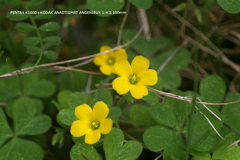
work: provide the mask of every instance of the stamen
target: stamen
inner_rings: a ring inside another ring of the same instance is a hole
[[[109,65],[113,65],[115,62],[115,58],[111,57],[109,57],[107,61],[108,66]]]
[[[129,77],[129,81],[131,84],[135,84],[139,81],[138,77],[134,74]]]
[[[100,122],[98,121],[92,121],[91,124],[91,128],[95,130],[99,128],[100,126]]]

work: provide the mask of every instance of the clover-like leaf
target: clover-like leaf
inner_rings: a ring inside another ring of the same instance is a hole
[[[118,120],[121,114],[121,109],[118,107],[111,107],[109,111],[109,113],[107,117],[107,118],[111,118],[113,121],[113,123],[116,123]]]
[[[110,92],[106,90],[103,89],[101,93],[101,101],[102,101],[106,104],[107,104],[108,107],[111,107],[112,103],[112,96]],[[99,91],[98,91],[94,93],[92,100],[90,104],[91,107],[93,107],[93,106],[98,100],[99,95]]]
[[[35,143],[31,141],[15,137],[0,149],[0,160],[15,160],[19,159],[24,160],[22,159],[29,160],[33,159],[36,160],[42,160],[43,158],[43,152],[40,146],[39,146]]]
[[[71,160],[84,160],[83,156],[87,158],[89,160],[102,160],[102,159],[96,150],[93,146],[85,143],[78,143],[74,145],[71,150],[70,153]]]
[[[238,0],[217,0],[217,3],[226,11],[233,14],[236,14],[240,12],[240,1]]]
[[[123,145],[124,140],[124,136],[121,130],[117,128],[113,128],[109,134],[105,135],[103,141],[103,145],[106,157],[106,160],[134,160],[138,158],[142,151],[142,146],[138,143],[135,141],[130,141],[126,143]]]
[[[165,125],[172,127],[176,125],[178,123],[173,111],[172,106],[170,106],[170,105],[166,103],[161,103],[159,102],[155,104],[151,107],[151,114],[154,119],[158,122]]]
[[[13,133],[8,124],[5,114],[2,109],[1,107],[0,110],[0,138],[1,136],[0,141],[0,148],[2,144],[9,138],[13,136]]]
[[[131,105],[130,114],[130,119],[134,124],[139,125],[144,125],[148,123],[150,121],[151,117],[150,111],[150,107],[147,106],[142,104],[136,104],[132,106]]]
[[[224,123],[225,123],[232,128],[238,132],[240,132],[240,124],[235,122],[239,122],[240,120],[240,103],[238,102],[235,103],[226,105],[224,105],[222,109],[223,119]],[[229,92],[226,96],[226,101],[228,102],[239,101],[240,99],[240,95],[239,93]]]
[[[15,83],[18,82],[18,77],[12,77],[14,78],[6,79],[2,79],[0,85],[0,101],[4,101],[3,102],[7,101],[12,98],[19,96],[21,94],[19,83]],[[14,70],[12,66],[5,65],[1,65],[0,74],[1,75],[6,73],[13,72]]]
[[[140,35],[131,45],[133,48],[144,56],[148,58],[150,58],[154,53],[160,49],[162,49],[166,47],[172,43],[172,41],[170,39],[162,37],[158,38],[154,38],[149,41],[147,41],[144,37]],[[137,32],[138,31],[134,30],[126,29],[128,30],[124,30],[122,36],[123,40],[128,41],[132,39],[137,33]]]
[[[58,101],[62,109],[63,108],[68,108],[69,107],[68,98],[69,96],[72,92],[68,90],[63,90],[59,92],[57,96]],[[59,110],[61,110],[60,108]]]
[[[173,140],[172,131],[164,127],[158,126],[154,126],[149,128],[144,132],[143,139],[144,143],[148,148],[150,150],[154,152],[160,151],[162,150],[171,144]]]
[[[29,88],[27,94],[33,96],[42,98],[46,98],[49,97],[54,94],[56,88],[54,84],[52,82],[45,80],[41,80],[39,81],[38,81],[34,83],[29,84]]]
[[[34,116],[36,112],[36,107],[35,109],[34,103],[31,99],[26,97],[22,97],[22,98],[17,99],[13,106],[12,113],[13,113],[14,129],[15,133],[18,134],[24,126],[25,127]]]
[[[240,157],[240,148],[237,144],[237,147],[236,145],[230,146],[234,141],[234,134],[230,134],[226,136],[223,138],[225,139],[220,142],[220,143],[215,149],[212,156],[213,159],[230,160],[230,159],[235,160],[239,159]]]
[[[73,92],[75,93],[71,93],[68,97],[68,104],[70,108],[74,110],[76,107],[85,103],[86,103],[86,96],[83,94],[79,92]]]
[[[66,125],[67,126],[71,126],[72,122],[78,119],[76,118],[78,117],[76,117],[73,109],[63,109],[58,113],[57,118],[60,122],[60,124]]]
[[[226,86],[225,83],[219,76],[215,75],[209,75],[202,80],[200,84],[200,93],[202,98],[201,101],[205,101],[215,103],[224,101],[223,100],[223,98],[226,90]],[[215,105],[214,108],[216,108]]]
[[[40,115],[36,117],[35,117],[28,122],[25,126],[21,128],[22,129],[18,131],[18,135],[39,135],[43,133],[44,133],[50,129],[51,125],[51,118],[49,116],[45,115]]]

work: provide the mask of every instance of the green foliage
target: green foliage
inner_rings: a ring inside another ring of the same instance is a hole
[[[117,11],[121,10],[124,5],[124,1],[120,1],[104,0],[87,0],[87,4],[88,8],[92,11],[101,11],[101,14],[97,14],[100,16],[108,16],[113,14],[113,11]]]
[[[238,0],[217,0],[217,3],[226,11],[233,14],[236,14],[240,12],[240,1]]]
[[[2,137],[0,143],[1,146],[5,141],[11,137],[13,137],[11,140],[1,147],[0,152],[0,159],[8,160],[15,159],[37,159],[41,160],[43,157],[43,152],[41,148],[35,143],[24,139],[18,138],[18,136],[37,135],[42,134],[48,130],[51,126],[51,118],[46,115],[39,115],[39,109],[35,107],[36,101],[33,99],[25,97],[21,97],[14,102],[12,106],[12,114],[14,125],[14,136],[8,124],[5,115],[2,109],[0,109],[1,129],[0,133]],[[34,152],[36,154],[30,154]]]
[[[63,109],[58,113],[57,118],[60,123],[69,127],[70,127],[73,121],[78,120],[76,116],[75,118],[75,114],[73,109]]]
[[[162,154],[162,160],[182,160],[186,159],[203,160],[240,160],[240,150],[237,142],[240,138],[240,110],[239,102],[222,105],[204,105],[199,102],[218,103],[240,101],[238,72],[239,68],[238,54],[234,54],[238,44],[236,38],[239,38],[236,29],[237,20],[236,15],[224,14],[223,10],[213,9],[216,4],[215,0],[191,1],[187,4],[176,0],[172,1],[134,0],[125,1],[121,0],[88,0],[84,2],[67,1],[64,5],[59,2],[52,4],[45,0],[5,0],[0,2],[0,21],[1,25],[0,32],[0,154],[0,160],[37,159],[69,159],[69,153],[72,160],[124,160],[147,159],[156,159],[157,155]],[[130,63],[136,55],[142,55],[150,60],[150,68],[158,72],[158,82],[149,88],[148,94],[141,99],[134,99],[130,92],[120,95],[112,89],[112,83],[116,75],[96,75],[99,70],[88,56],[98,52],[102,45],[119,46],[130,41],[133,37],[137,38],[128,45],[124,45]],[[90,145],[85,143],[85,136],[77,137],[72,137],[70,130],[72,123],[78,119],[75,115],[75,108],[80,105],[86,104],[92,107],[100,100],[107,104],[109,111],[107,118],[113,119],[113,129],[107,134],[102,134],[100,139],[96,144]],[[217,0],[218,4],[226,11],[233,14],[240,13],[240,0]],[[75,10],[84,12],[74,15],[41,14],[47,11],[55,11],[55,7],[59,11]],[[76,72],[57,68],[58,64],[84,70],[86,72]],[[101,13],[97,15],[82,15],[89,10]],[[196,95],[196,103],[193,107],[190,99]],[[137,37],[137,28],[143,28],[142,33]],[[24,11],[38,11],[29,15]],[[146,12],[146,16],[140,16],[140,12]],[[188,43],[179,46],[183,40]],[[213,28],[215,32],[209,32],[209,28]],[[125,3],[131,4],[130,10]],[[127,15],[120,14],[128,10]],[[220,54],[219,49],[223,52],[224,56]],[[151,88],[159,91],[152,92]]]
[[[230,134],[223,138],[226,140],[222,140],[222,141],[215,149],[212,156],[213,159],[220,159],[224,160],[231,159],[239,159],[240,157],[240,147],[235,145],[231,146],[232,143],[234,139],[234,134]]]
[[[0,129],[1,127],[0,131],[0,135],[1,137],[0,142],[0,146],[9,138],[13,136],[13,135],[12,131],[8,125],[8,123],[5,115],[2,109],[0,107]]]
[[[31,0],[29,4],[27,5],[32,6],[36,6],[40,5],[46,1],[47,0]]]
[[[22,1],[20,0],[6,0],[7,3],[13,5],[17,5],[15,6],[20,5],[22,4]]]
[[[58,53],[54,51],[48,50],[43,52],[44,56],[48,58],[49,59],[54,60],[58,58]]]
[[[32,46],[28,47],[27,48],[27,52],[32,55],[36,55],[41,53],[42,51],[42,49],[38,47]]]
[[[173,139],[171,130],[168,129],[164,127],[158,126],[152,126],[154,127],[149,127],[144,133],[143,137],[144,143],[151,151],[156,152],[163,150],[163,149],[171,144]]]
[[[118,120],[121,114],[121,109],[118,107],[111,107],[109,111],[109,113],[107,118],[111,118],[113,120],[113,124],[114,123],[118,122]]]
[[[43,20],[52,18],[56,15],[54,14],[38,14],[34,16],[34,19],[39,20]],[[53,8],[47,8],[49,9],[44,9],[44,11],[55,11],[55,9]]]
[[[0,160],[5,160],[22,159],[27,159],[42,160],[43,158],[43,152],[41,148],[35,143],[31,141],[19,138],[13,138],[12,140],[5,145],[0,149]],[[35,154],[32,154],[33,153]]]
[[[108,107],[111,107],[112,103],[112,96],[110,92],[106,90],[103,89],[101,95],[101,101],[102,101],[106,104],[107,104]],[[99,94],[98,96],[99,92],[98,90],[97,92],[95,92],[92,99],[90,103],[90,106],[93,107],[94,105],[98,100]]]
[[[238,122],[240,119],[240,115],[239,117],[240,112],[239,103],[236,103],[232,104],[224,105],[221,112],[223,119],[224,123],[225,123],[229,126],[235,130],[239,133],[240,131],[240,124],[235,122]],[[229,92],[226,96],[226,100],[227,102],[238,101],[240,100],[240,95],[239,93]]]
[[[161,71],[160,70],[159,76],[161,77],[163,85],[163,89],[171,90],[175,89],[179,87],[181,83],[181,76],[176,72],[185,68],[189,65],[190,61],[190,55],[189,51],[185,48],[183,48],[175,54]],[[173,48],[163,52],[155,57],[151,62],[151,65],[153,69],[158,70],[173,53],[174,53],[177,48]]]
[[[148,41],[141,35],[132,43],[131,42],[131,47],[132,47],[141,54],[146,57],[149,58],[157,51],[160,49],[162,49],[170,45],[173,42],[170,39],[163,37],[151,39],[152,40]],[[136,30],[126,29],[125,31],[124,29],[122,36],[123,40],[128,41],[132,39],[137,33],[137,31]]]
[[[104,139],[103,144],[106,157],[106,160],[121,160],[123,159],[128,160],[132,160],[137,159],[137,158],[140,154],[142,151],[142,146],[138,143],[134,141],[130,141],[123,145],[124,139],[124,138],[123,134],[121,130],[116,128],[113,128],[110,133],[104,136]]]
[[[131,105],[130,114],[130,120],[135,124],[140,126],[143,125],[147,124],[150,120],[151,116],[150,115],[150,108],[148,106],[141,104],[136,104],[132,106]]]
[[[47,116],[42,115],[36,116],[36,112],[37,110],[35,106],[34,107],[34,102],[29,98],[22,97],[24,98],[20,98],[14,103],[12,111],[13,115],[14,126],[14,130],[17,136],[18,135],[34,135],[41,134],[45,132],[50,128],[51,124],[51,119]]]
[[[147,9],[151,7],[153,2],[153,0],[147,0],[149,1],[141,0],[129,0],[132,4],[139,8]]]
[[[55,31],[55,30],[59,29],[59,24],[56,22],[48,22],[44,24],[39,27],[40,30],[47,32]]]
[[[102,160],[102,159],[99,155],[95,148],[91,145],[90,145],[83,143],[78,143],[74,145],[71,150],[70,153],[71,160],[84,160],[83,156],[82,155],[84,155],[84,157],[85,157],[90,160]]]
[[[33,25],[32,25],[28,23],[20,22],[16,24],[16,29],[17,29],[24,32],[30,32],[36,29],[35,28]]]
[[[24,40],[24,46],[26,47],[30,46],[34,46],[38,44],[39,44],[40,40],[39,37],[30,37]]]
[[[59,37],[57,36],[50,36],[45,38],[42,40],[46,43],[47,43],[51,45],[58,45],[61,41]]]
[[[75,93],[71,93],[68,97],[68,104],[71,109],[74,109],[78,106],[82,104],[86,103],[86,98],[82,93],[76,92]]]
[[[46,98],[50,96],[55,92],[55,88],[56,88],[54,84],[52,82],[45,80],[42,80],[38,81],[38,83],[33,83],[29,85],[29,88],[27,93],[29,96],[33,96],[42,98]]]
[[[8,19],[10,20],[17,21],[21,21],[25,20],[29,18],[29,15],[27,14],[12,14],[8,13],[7,16]]]

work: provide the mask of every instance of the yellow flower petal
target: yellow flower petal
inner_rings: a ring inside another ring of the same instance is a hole
[[[129,82],[129,79],[125,77],[119,77],[115,79],[114,80],[112,84],[114,85],[112,85],[114,90],[116,90],[117,93],[121,95],[122,95],[128,92],[129,91],[131,86]]]
[[[119,49],[115,51],[115,60],[118,61],[122,59],[126,59],[126,61],[128,57],[125,49]]]
[[[88,124],[90,124],[93,119],[93,112],[91,108],[91,107],[86,104],[83,104],[75,108],[75,114],[77,118],[84,122]]]
[[[126,77],[127,79],[131,74],[132,76],[132,69],[128,61],[124,59],[122,59],[118,61],[114,64],[114,67],[115,73],[122,77]]]
[[[109,74],[113,73],[113,66],[106,65],[102,65],[100,68],[100,70],[103,74],[107,75],[111,75]]]
[[[140,82],[144,85],[150,85],[148,86],[155,85],[157,83],[158,79],[157,72],[155,70],[151,69],[148,70],[142,74],[139,78]]]
[[[89,124],[85,123],[84,122],[80,120],[77,120],[72,123],[70,131],[73,136],[76,137],[80,137],[86,134],[92,130],[93,129],[91,129]]]
[[[95,59],[93,60],[94,64],[100,66],[106,64],[107,58],[108,58],[107,54],[101,54],[103,55],[99,55],[93,58]]]
[[[100,124],[100,128],[99,129],[101,133],[106,134],[107,134],[111,131],[113,123],[112,119],[108,118],[103,120],[102,120]]]
[[[100,48],[100,52],[105,52],[103,51],[109,50],[112,48],[106,45],[105,45]],[[109,51],[108,53],[110,53]]]
[[[132,69],[133,73],[137,75],[137,76],[141,76],[141,74],[148,70],[150,63],[150,61],[146,58],[143,56],[136,56],[133,60],[131,64]]]
[[[103,102],[101,101],[99,101],[94,105],[93,110],[94,120],[96,120],[100,122],[107,117],[108,113],[109,113],[109,109],[107,105]]]
[[[97,142],[98,142],[101,137],[101,134],[99,129],[95,130],[93,130],[87,133],[85,137],[85,143],[89,144],[93,144]]]
[[[144,85],[140,84],[135,84],[137,85],[132,85],[131,89],[130,90],[131,93],[134,98],[138,99],[142,98],[142,97],[147,95],[148,94],[148,90],[147,89]]]

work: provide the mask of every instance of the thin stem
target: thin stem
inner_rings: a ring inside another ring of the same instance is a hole
[[[31,69],[28,73],[32,72],[40,62],[42,58],[43,52],[43,43],[42,38],[37,25],[36,24],[36,23],[32,15],[31,14],[29,15],[30,19],[31,22],[35,28],[35,32],[36,31],[38,38],[39,36],[40,44],[41,52],[39,57],[33,68],[31,68]],[[24,7],[26,11],[30,11],[29,10],[28,6],[24,3]]]
[[[123,18],[122,23],[121,23],[118,35],[117,46],[119,46],[121,41],[122,31],[125,23],[128,16],[128,15],[130,8],[130,3],[128,0],[126,8],[126,13]]]

